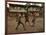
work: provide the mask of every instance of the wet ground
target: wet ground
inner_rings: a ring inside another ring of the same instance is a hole
[[[14,33],[27,32],[43,32],[43,19],[44,18],[40,17],[35,18],[35,22],[34,27],[32,27],[33,23],[30,21],[32,21],[32,17],[29,18],[30,23],[26,22],[25,24],[24,20],[25,22],[25,18],[23,18],[20,20],[24,23],[25,27],[25,31],[23,25],[21,23],[16,31],[16,28],[18,23],[16,21],[16,17],[15,16],[13,17],[8,16],[8,24],[7,22],[8,26],[8,30],[7,28],[9,34],[10,33]]]

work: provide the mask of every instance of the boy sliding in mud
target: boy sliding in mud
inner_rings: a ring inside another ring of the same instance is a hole
[[[35,24],[35,12],[32,12],[32,18],[33,16],[32,23],[33,23],[32,26],[33,28]]]
[[[36,16],[39,16],[39,12],[38,15],[36,12],[32,12],[32,18],[33,16],[32,23],[33,23],[32,26],[33,28],[35,25]]]
[[[17,21],[18,19],[18,24],[16,28],[17,29],[21,23],[23,25],[25,31],[25,27],[23,23],[24,22],[21,22],[21,18],[24,17],[23,14],[20,13],[18,18]]]

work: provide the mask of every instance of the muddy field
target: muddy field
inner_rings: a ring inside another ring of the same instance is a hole
[[[32,17],[29,17],[29,21],[31,22],[27,23],[29,22],[24,23],[25,19],[26,18],[22,18],[21,20],[24,24],[25,28],[25,31],[23,25],[21,23],[18,27],[18,29],[16,29],[17,25],[16,18],[15,16],[12,17],[8,16],[8,20],[7,25],[8,26],[7,29],[8,31],[6,32],[11,33],[15,33],[28,32],[43,32],[43,19],[44,18],[40,17],[35,18],[35,22],[34,27],[32,27],[33,23],[30,21],[32,21]]]

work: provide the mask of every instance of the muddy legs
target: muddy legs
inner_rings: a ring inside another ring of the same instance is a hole
[[[16,28],[17,31],[17,27],[18,28],[20,24],[22,24],[25,31],[25,26],[22,22],[18,22],[18,24]]]

